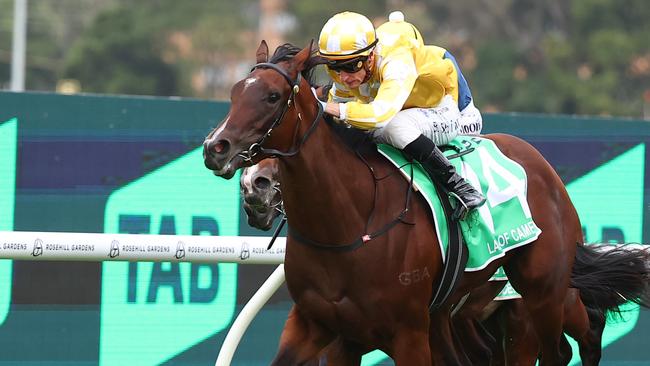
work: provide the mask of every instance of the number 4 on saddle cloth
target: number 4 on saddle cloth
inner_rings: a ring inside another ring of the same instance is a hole
[[[435,308],[444,302],[451,293],[462,272],[462,267],[466,271],[479,271],[510,250],[531,243],[540,235],[541,231],[534,222],[527,201],[527,180],[526,173],[520,165],[506,157],[491,140],[472,136],[459,136],[451,142],[444,153],[462,177],[466,179],[487,198],[486,203],[466,215],[464,219],[457,222],[452,221],[450,213],[456,203],[435,187],[428,175],[418,163],[409,164],[409,159],[400,151],[388,145],[379,144],[379,151],[390,161],[401,170],[408,180],[413,175],[413,185],[422,195],[428,204],[433,216],[436,232],[439,238],[444,262],[443,278],[430,307]]]

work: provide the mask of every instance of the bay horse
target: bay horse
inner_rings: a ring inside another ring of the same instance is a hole
[[[283,214],[278,165],[276,161],[272,159],[264,159],[257,164],[244,168],[240,178],[240,189],[243,200],[243,207],[247,217],[247,221],[250,226],[267,232],[272,226],[275,219],[281,214]]]
[[[453,319],[454,331],[459,334],[461,345],[472,365],[533,365],[538,356],[539,352],[539,342],[534,332],[532,324],[521,299],[492,300],[503,287],[506,281],[491,281],[473,290]],[[278,163],[277,159],[264,159],[255,165],[242,169],[240,188],[249,225],[260,230],[268,230],[281,212],[282,201]],[[591,348],[582,350],[589,353],[589,358],[598,361],[601,348],[601,340],[605,325],[605,315],[587,307],[590,316]],[[564,330],[573,335],[579,325],[573,324],[575,318],[571,313],[577,294],[577,289],[570,289],[571,293],[565,300],[565,321]],[[334,342],[322,352],[322,360],[336,361],[338,342]],[[568,357],[571,351],[568,343],[564,338],[561,343]],[[481,324],[473,322],[478,318],[489,326],[485,330]],[[314,359],[313,364],[317,365],[318,361]]]
[[[363,350],[380,349],[392,357],[396,365],[463,364],[455,352],[449,319],[450,305],[429,311],[429,303],[441,274],[442,260],[430,214],[421,200],[405,200],[410,185],[373,148],[352,149],[331,124],[323,123],[322,110],[309,89],[309,83],[301,74],[319,61],[312,53],[311,45],[291,57],[268,61],[268,47],[263,41],[256,53],[257,63],[249,75],[234,85],[231,92],[231,108],[224,121],[207,136],[204,145],[204,164],[218,176],[231,179],[236,170],[264,157],[278,156],[285,209],[290,221],[285,260],[287,286],[295,304],[287,320],[273,365],[301,365],[314,357],[338,336],[342,340],[348,364],[358,364]],[[647,295],[648,280],[644,261],[641,269],[628,266],[601,268],[591,249],[582,245],[582,232],[577,214],[559,177],[537,150],[523,140],[503,134],[485,136],[494,141],[504,154],[525,168],[528,178],[528,201],[534,220],[543,233],[531,244],[511,250],[481,271],[466,273],[447,304],[455,304],[463,296],[487,281],[499,266],[503,266],[514,287],[521,295],[540,341],[540,365],[559,365],[567,362],[560,349],[565,299],[570,285],[577,287],[582,295],[575,300],[582,329],[589,330],[589,319],[581,298],[593,300],[591,305],[605,307],[623,297],[639,301]],[[593,266],[600,269],[590,277],[575,276],[575,272]],[[430,349],[434,347],[450,351],[433,358]],[[611,276],[612,272],[625,272],[625,276]],[[601,286],[608,279],[612,287]]]

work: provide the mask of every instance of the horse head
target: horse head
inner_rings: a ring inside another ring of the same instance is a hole
[[[305,135],[300,126],[301,118],[307,113],[298,106],[308,105],[311,110],[318,108],[318,104],[312,94],[308,91],[309,83],[302,77],[302,72],[312,67],[312,44],[296,53],[293,47],[288,45],[279,47],[269,61],[267,43],[262,41],[257,51],[257,63],[246,77],[235,84],[231,91],[231,104],[230,109],[223,122],[208,135],[204,142],[204,163],[207,168],[213,170],[214,174],[228,179],[232,177],[237,169],[248,166],[268,156],[279,155],[295,146],[295,139]],[[300,93],[301,87],[308,92]],[[299,104],[298,99],[303,99]]]
[[[244,200],[243,207],[247,215],[248,223],[251,226],[265,231],[269,230],[272,226],[274,219],[282,213],[282,199],[280,189],[278,165],[276,159],[264,159],[257,164],[250,167],[244,168],[240,179],[240,189]]]

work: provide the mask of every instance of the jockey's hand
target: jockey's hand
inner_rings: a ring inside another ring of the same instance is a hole
[[[311,90],[315,98],[322,106],[322,107],[324,111],[327,105],[327,102],[322,101],[320,100],[316,90],[314,87],[311,87]]]

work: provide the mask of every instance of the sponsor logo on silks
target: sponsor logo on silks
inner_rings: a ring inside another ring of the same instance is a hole
[[[37,257],[43,254],[43,243],[41,239],[36,239],[33,246],[32,255],[33,257]]]
[[[460,126],[460,130],[459,135],[466,135],[479,133],[482,126],[482,124],[481,123],[475,122],[476,123],[465,124],[461,124]]]
[[[184,258],[185,256],[185,250],[184,243],[181,241],[180,240],[177,244],[176,252],[174,257],[179,260]]]
[[[112,245],[111,256],[130,254],[131,262],[105,261],[102,265],[99,366],[114,365],[155,365],[163,363],[199,343],[227,329],[235,315],[238,265],[234,263],[191,263],[178,260],[193,252],[189,243],[180,242],[181,237],[161,243]],[[232,180],[218,179],[203,166],[202,148],[199,148],[119,188],[108,197],[104,213],[104,230],[108,234],[212,235],[234,236],[239,234],[240,205],[239,178],[234,176]],[[138,256],[146,256],[152,251],[168,254],[169,261],[137,262]],[[146,352],[134,347],[133,339],[147,341]]]
[[[249,258],[250,257],[250,253],[249,244],[246,242],[245,241],[242,245],[240,254],[240,258],[241,260],[245,260]]]
[[[117,240],[113,240],[111,243],[111,245],[109,253],[109,257],[111,258],[115,258],[119,256],[120,254],[119,243]]]

